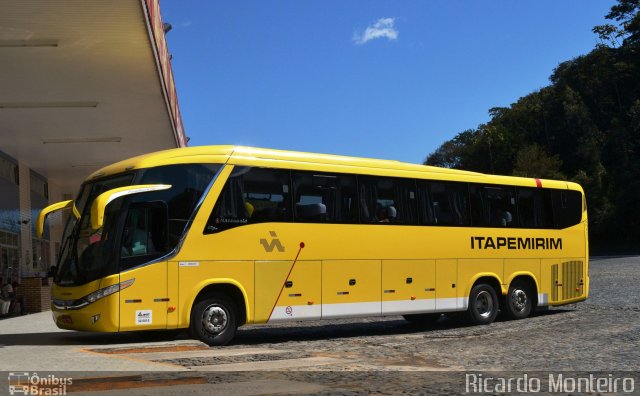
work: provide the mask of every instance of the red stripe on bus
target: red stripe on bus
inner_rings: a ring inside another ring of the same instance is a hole
[[[536,177],[535,181],[538,188],[541,188],[542,186],[541,180],[537,178]]]
[[[272,308],[269,318],[270,319],[273,314],[273,312],[282,294],[283,288],[284,290],[285,285],[289,278],[298,259],[299,255],[301,251],[305,246],[305,242],[300,242],[299,247],[299,249],[295,257],[288,274],[287,275],[281,287],[281,289]]]

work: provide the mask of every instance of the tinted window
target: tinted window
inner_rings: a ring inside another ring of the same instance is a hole
[[[167,207],[168,227],[168,233],[167,237],[169,249],[173,249],[178,244],[187,225],[191,219],[202,196],[220,166],[216,165],[186,164],[157,167],[143,170],[140,179],[136,179],[137,184],[168,184],[172,186],[170,189],[131,196],[131,203],[157,201],[166,203]]]
[[[235,167],[222,191],[206,226],[205,233],[211,233],[240,225],[264,222],[286,222],[292,220],[290,190],[290,176],[288,170],[242,167]]]
[[[122,241],[120,249],[121,264],[121,268],[129,268],[152,260],[160,257],[169,251],[167,244],[167,206],[165,202],[160,201],[136,204],[132,204],[129,209],[122,235]]]
[[[517,193],[518,217],[520,222],[520,226],[524,228],[554,228],[553,213],[551,202],[551,194],[549,190],[533,188],[517,187]]]
[[[295,221],[306,222],[345,222],[354,223],[358,222],[356,203],[356,177],[352,175],[344,175],[298,172],[293,172],[292,177],[294,189],[294,211]]]
[[[360,219],[361,223],[385,223],[408,224],[418,224],[416,190],[416,186],[413,180],[394,178],[359,177],[358,181],[360,193],[360,211],[361,215]]]
[[[552,194],[554,213],[556,227],[561,228],[566,228],[577,224],[581,221],[582,215],[582,195],[579,191],[563,190],[551,190]]]
[[[429,207],[426,208],[425,218],[432,222],[428,224],[443,225],[469,225],[469,206],[467,185],[462,183],[428,182],[426,185],[426,189],[428,196],[428,203]]]
[[[516,215],[516,205],[515,188],[513,187],[486,185],[471,185],[469,190],[471,202],[472,224],[475,226],[500,227],[517,227],[518,223]]]

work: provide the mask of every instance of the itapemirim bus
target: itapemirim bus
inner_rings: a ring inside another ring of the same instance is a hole
[[[390,161],[230,146],[213,146],[176,149],[145,155],[113,164],[92,174],[82,186],[76,200],[57,203],[43,210],[38,219],[38,232],[42,232],[47,214],[57,210],[70,209],[52,290],[52,311],[58,328],[108,332],[156,329],[189,329],[191,335],[212,346],[229,343],[239,325],[294,320],[402,314],[408,321],[423,323],[436,320],[442,313],[461,311],[475,324],[490,324],[499,312],[512,319],[526,318],[535,308],[579,302],[587,299],[589,283],[586,204],[581,186],[570,182],[490,175]]]

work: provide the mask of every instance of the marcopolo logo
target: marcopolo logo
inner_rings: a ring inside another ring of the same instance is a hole
[[[278,249],[276,250],[281,253],[285,251],[285,248],[277,237],[277,235],[275,231],[269,231],[271,238],[274,238],[269,242],[268,243],[267,239],[263,238],[260,239],[260,243],[268,254],[274,251],[274,249]]]
[[[68,386],[72,385],[72,378],[68,377],[58,377],[52,374],[44,376],[40,376],[36,373],[20,372],[10,372],[8,375],[9,391],[9,395],[66,395]]]

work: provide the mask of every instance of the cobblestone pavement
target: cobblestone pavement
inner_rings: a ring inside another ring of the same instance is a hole
[[[66,331],[60,341],[82,347],[74,353],[104,360],[103,366],[91,366],[87,369],[131,370],[135,367],[147,373],[139,374],[148,384],[170,378],[179,381],[171,384],[171,393],[164,387],[145,388],[140,394],[171,394],[178,391],[193,394],[211,394],[237,386],[232,393],[242,394],[305,393],[324,394],[395,393],[424,394],[457,394],[463,392],[465,371],[502,371],[516,374],[566,371],[593,372],[626,372],[637,377],[640,365],[640,257],[593,259],[590,265],[591,290],[589,299],[583,303],[556,308],[521,321],[499,320],[488,326],[468,326],[456,318],[443,318],[435,325],[422,327],[409,324],[399,317],[285,323],[267,326],[247,326],[240,328],[233,345],[211,349],[195,341],[182,338],[141,340],[135,335],[109,335],[90,336]],[[52,366],[60,370],[79,370],[65,364]],[[0,344],[8,344],[2,341],[2,327],[0,323]],[[40,358],[46,360],[47,346]],[[201,381],[201,385],[193,385],[190,381]],[[176,371],[160,374],[159,370]]]

